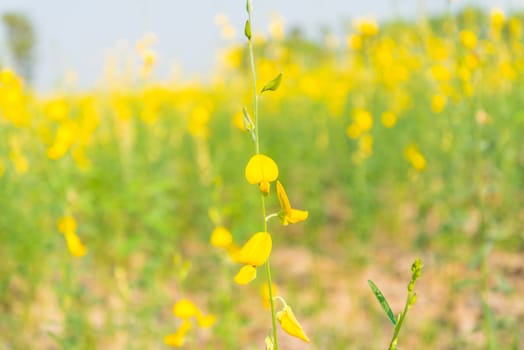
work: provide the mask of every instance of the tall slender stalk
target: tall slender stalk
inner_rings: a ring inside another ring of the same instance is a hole
[[[258,155],[260,152],[260,138],[259,125],[258,102],[257,79],[255,62],[253,44],[251,34],[248,37],[248,43],[249,59],[252,77],[253,89],[253,109],[255,128],[255,150]],[[271,312],[272,328],[272,334],[274,350],[278,350],[278,342],[276,322],[276,316],[274,304],[270,264],[268,259],[265,264],[267,284],[268,288]],[[263,231],[267,233],[266,207],[264,194],[261,194],[261,204],[263,223]],[[251,28],[252,22],[252,5],[251,0],[247,0],[248,24]]]

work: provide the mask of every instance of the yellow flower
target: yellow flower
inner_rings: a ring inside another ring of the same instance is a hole
[[[264,284],[261,289],[261,294],[263,301],[264,307],[269,310],[271,305],[269,289],[267,284]],[[277,295],[278,293],[278,286],[277,288],[276,284],[272,283],[272,289],[273,295]]]
[[[278,180],[276,184],[277,191],[277,195],[280,203],[281,209],[279,216],[281,217],[283,225],[293,224],[302,221],[306,220],[308,216],[308,211],[293,209],[290,204],[290,202],[282,184]]]
[[[236,275],[233,280],[238,284],[244,285],[250,282],[256,278],[256,269],[254,266],[248,265],[244,265]]]
[[[420,151],[419,151],[418,147],[414,145],[409,145],[405,150],[405,156],[415,170],[419,171],[423,171],[426,167],[426,161],[424,157]]]
[[[248,162],[245,169],[245,176],[247,181],[251,184],[259,184],[259,188],[263,195],[268,195],[270,188],[270,182],[275,181],[278,177],[279,172],[276,163],[269,157],[265,155],[261,154],[257,154],[252,156]]]
[[[196,317],[197,317],[197,321],[199,326],[202,328],[206,328],[210,327],[215,323],[216,319],[214,315],[204,315],[200,312],[199,312]]]
[[[177,330],[174,334],[170,334],[164,338],[164,343],[171,346],[176,347],[181,347],[184,345],[185,341],[185,335],[192,327],[191,321],[185,320]]]
[[[476,47],[478,40],[476,35],[473,31],[469,30],[462,30],[460,33],[460,39],[463,46],[469,49],[473,49]]]
[[[253,235],[242,247],[239,253],[238,261],[246,265],[257,266],[264,264],[267,260],[271,252],[272,246],[272,242],[271,235],[267,232],[258,232]]]
[[[87,251],[87,248],[83,244],[77,235],[73,232],[66,232],[65,235],[66,240],[68,248],[71,254],[75,257],[81,257],[85,255]]]
[[[386,128],[391,128],[395,125],[397,121],[397,117],[393,112],[389,111],[386,111],[382,114],[381,119],[381,120],[383,124]]]
[[[173,308],[173,311],[174,315],[180,318],[184,319],[188,319],[194,316],[198,315],[199,311],[197,307],[194,303],[187,299],[182,299],[178,301],[177,301]]]
[[[211,244],[216,247],[219,248],[226,248],[230,246],[233,242],[233,238],[231,233],[229,230],[222,226],[217,226],[213,231],[211,235]]]
[[[64,234],[77,232],[76,231],[77,224],[75,219],[71,216],[65,216],[58,220],[58,230]]]
[[[432,96],[431,102],[431,106],[432,110],[434,113],[438,113],[442,112],[445,107],[447,102],[446,97],[441,94],[436,94]]]
[[[285,332],[306,342],[310,342],[310,340],[304,331],[302,327],[296,318],[291,308],[287,305],[285,305],[283,310],[279,311],[276,316],[282,328]]]

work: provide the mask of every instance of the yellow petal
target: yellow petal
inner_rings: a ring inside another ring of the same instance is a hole
[[[293,224],[302,221],[306,220],[308,216],[308,212],[303,210],[293,209],[290,204],[290,202],[284,188],[281,183],[277,180],[277,195],[280,203],[281,209],[280,216],[282,220],[283,225]]]
[[[75,232],[76,230],[77,225],[75,219],[71,216],[65,216],[61,218],[60,218],[58,222],[58,229],[61,233],[65,234],[69,232]]]
[[[227,248],[233,242],[233,238],[231,233],[229,230],[222,226],[217,226],[213,231],[211,235],[211,244],[216,247],[221,248]]]
[[[68,248],[71,254],[75,257],[81,257],[85,255],[87,251],[87,248],[83,244],[77,235],[73,232],[65,232],[65,235]]]
[[[199,314],[197,317],[197,321],[200,327],[205,328],[211,327],[215,322],[216,319],[214,315],[205,315]]]
[[[277,191],[277,195],[279,200],[282,211],[287,214],[287,213],[291,211],[291,206],[288,198],[284,188],[280,182],[281,181],[277,181],[276,186]]]
[[[187,319],[198,314],[199,310],[198,309],[194,303],[187,299],[182,299],[178,301],[177,301],[173,308],[173,311],[174,315],[178,317],[183,319]]]
[[[254,266],[248,265],[244,265],[236,275],[233,280],[238,284],[244,285],[247,284],[256,278],[256,269]]]
[[[287,223],[292,224],[306,220],[308,217],[308,211],[301,210],[295,209],[291,209],[291,211],[287,217],[285,218],[287,222]]]
[[[247,265],[258,266],[264,264],[267,260],[271,252],[272,246],[272,242],[271,235],[267,232],[258,232],[251,237],[244,245],[241,249],[239,255],[238,260],[242,263]]]
[[[261,154],[256,154],[250,158],[246,166],[245,173],[246,180],[251,184],[258,184],[262,182],[271,182],[276,180],[278,176],[278,168],[275,162],[269,157],[265,155]]]
[[[310,342],[310,340],[305,333],[302,327],[299,323],[294,314],[291,308],[287,304],[283,310],[278,312],[276,316],[282,328],[285,332],[306,342]]]
[[[185,337],[184,335],[180,335],[176,333],[175,334],[171,334],[167,336],[164,337],[164,343],[167,345],[175,347],[181,347],[184,345],[185,341]]]
[[[264,307],[269,310],[271,305],[269,289],[267,284],[264,284],[262,287],[261,292],[262,300],[263,298]],[[272,283],[272,293],[273,295],[277,295],[278,293],[278,286],[277,288],[276,284]]]
[[[191,321],[185,320],[177,330],[174,334],[169,335],[164,338],[164,343],[171,346],[177,347],[181,347],[184,345],[185,341],[185,335],[192,327]]]

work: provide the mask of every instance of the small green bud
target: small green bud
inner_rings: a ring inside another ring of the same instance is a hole
[[[417,294],[415,292],[410,298],[408,303],[408,307],[410,307],[416,303],[417,298]]]
[[[276,77],[266,84],[261,91],[262,94],[265,91],[273,91],[277,90],[280,85],[282,78],[282,73],[279,73]]]
[[[413,291],[414,287],[414,281],[412,281],[414,280],[410,281],[407,288],[408,292],[412,293],[411,292]]]
[[[250,40],[251,40],[252,35],[251,30],[251,28],[249,20],[246,20],[244,31],[244,33],[247,39]]]
[[[254,123],[251,118],[246,108],[244,106],[242,110],[243,114],[243,121],[244,127],[246,130],[247,131],[251,131],[255,127]]]
[[[255,125],[248,112],[246,108],[244,106],[242,110],[243,114],[243,124],[246,131],[250,132],[253,142],[256,142]]]

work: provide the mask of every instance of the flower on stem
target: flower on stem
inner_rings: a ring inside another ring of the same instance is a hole
[[[280,203],[281,209],[279,215],[282,221],[283,225],[293,224],[302,221],[306,220],[308,216],[308,211],[293,209],[290,204],[290,202],[284,188],[278,180],[276,184],[277,191],[277,195]]]
[[[271,252],[272,246],[272,242],[271,235],[267,232],[257,232],[243,245],[238,254],[237,261],[241,263],[246,264],[240,270],[235,277],[234,280],[237,284],[247,284],[256,278],[256,267],[264,264],[267,260]]]
[[[68,249],[72,256],[77,257],[82,257],[87,253],[87,249],[78,236],[77,237],[76,230],[77,224],[75,219],[71,216],[65,216],[58,220],[58,229],[65,237]]]
[[[278,177],[279,172],[277,164],[269,157],[265,155],[261,154],[257,154],[252,156],[248,162],[245,169],[245,176],[247,181],[251,184],[258,184],[260,190],[263,195],[268,196],[270,189],[270,182],[275,181]]]
[[[199,327],[203,328],[207,328],[213,325],[215,321],[215,315],[205,315],[193,302],[188,299],[181,299],[174,304],[173,311],[174,315],[182,320],[181,324],[178,328],[175,333],[168,335],[164,337],[164,344],[175,347],[182,347],[185,343],[187,332],[193,328],[192,318],[196,318]]]
[[[306,342],[310,342],[310,340],[304,331],[302,327],[296,318],[291,308],[284,302],[284,308],[276,314],[277,319],[279,322],[283,330],[290,335],[300,339]]]

